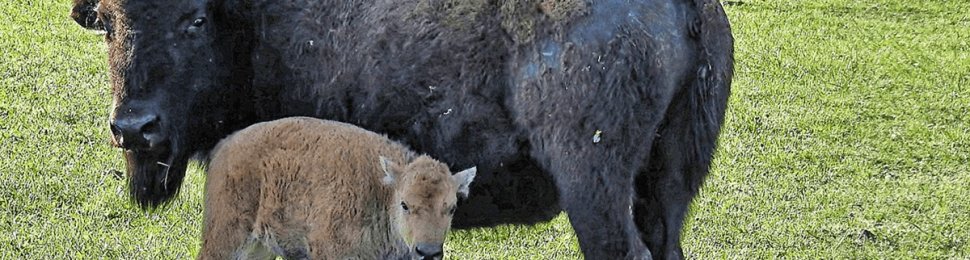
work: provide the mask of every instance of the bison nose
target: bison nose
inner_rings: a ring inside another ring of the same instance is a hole
[[[160,122],[159,117],[153,114],[130,114],[122,116],[118,116],[110,123],[112,133],[117,144],[122,148],[131,150],[149,148],[153,148],[159,144],[164,138],[159,131],[158,126]]]
[[[442,259],[443,255],[442,246],[441,244],[434,245],[430,244],[420,243],[415,248],[415,250],[421,260],[438,259]]]

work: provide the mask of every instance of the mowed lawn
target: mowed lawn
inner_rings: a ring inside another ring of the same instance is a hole
[[[970,1],[822,0],[732,1],[726,4],[736,37],[736,74],[731,101],[715,165],[700,195],[695,201],[684,232],[684,250],[690,258],[796,258],[883,258],[900,259],[923,258],[970,259],[970,68]],[[98,258],[185,259],[197,254],[201,229],[203,172],[193,167],[178,199],[163,211],[143,212],[127,201],[121,152],[108,145],[107,117],[111,102],[107,79],[105,49],[100,36],[82,29],[67,17],[71,0],[3,0],[0,7],[0,95],[0,259]],[[550,222],[535,226],[509,226],[452,232],[446,247],[452,259],[580,259],[577,242],[564,214]]]

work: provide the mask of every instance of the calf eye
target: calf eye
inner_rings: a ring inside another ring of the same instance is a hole
[[[454,214],[456,210],[456,206],[452,206],[451,208],[450,206],[448,213],[449,215],[453,215]]]
[[[409,209],[406,203],[402,201],[401,204],[401,206],[405,213],[409,213]]]

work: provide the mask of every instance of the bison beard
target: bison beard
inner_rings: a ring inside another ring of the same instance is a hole
[[[172,153],[149,153],[126,150],[124,156],[129,176],[129,190],[131,199],[143,208],[155,208],[164,204],[177,194],[181,185],[186,169],[188,158],[177,158],[177,155]]]

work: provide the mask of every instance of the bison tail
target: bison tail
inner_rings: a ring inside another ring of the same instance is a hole
[[[694,0],[698,13],[697,24],[692,28],[698,38],[700,49],[696,74],[687,94],[690,113],[692,118],[690,127],[693,138],[693,165],[703,169],[695,169],[695,173],[707,173],[713,157],[719,133],[725,117],[725,112],[730,94],[730,88],[734,70],[733,39],[729,23],[721,5],[718,0]],[[699,182],[704,179],[699,176],[694,177]],[[696,188],[700,183],[692,183]]]

